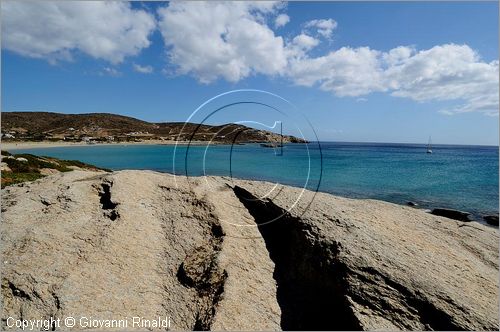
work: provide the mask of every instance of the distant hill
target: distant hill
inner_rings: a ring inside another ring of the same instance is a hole
[[[143,139],[186,140],[207,141],[213,139],[217,141],[232,142],[236,136],[236,142],[279,142],[281,138],[279,134],[235,124],[229,124],[217,126],[201,125],[190,123],[175,122],[169,123],[152,123],[126,116],[104,113],[76,114],[65,114],[46,112],[1,112],[1,129],[4,139],[29,140],[106,140],[123,141]],[[304,142],[301,139],[291,136],[283,136],[283,142]],[[182,136],[178,137],[181,130],[185,124]]]

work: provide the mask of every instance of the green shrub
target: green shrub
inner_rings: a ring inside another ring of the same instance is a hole
[[[44,177],[44,175],[37,173],[23,173],[7,172],[3,171],[2,173],[1,171],[1,188],[4,188],[6,186],[24,182],[29,181],[33,181],[38,179]]]
[[[4,158],[3,161],[7,164],[11,171],[9,172],[2,172],[1,182],[2,188],[8,185],[14,184],[27,181],[32,181],[43,177],[39,170],[45,168],[54,169],[63,172],[68,172],[74,170],[69,166],[75,166],[86,169],[110,171],[111,170],[99,168],[76,160],[61,160],[50,157],[40,157],[29,154],[17,154],[12,158]],[[3,156],[10,156],[11,154],[6,151],[2,151]],[[20,158],[20,157],[24,158],[28,161],[20,161],[14,158]]]

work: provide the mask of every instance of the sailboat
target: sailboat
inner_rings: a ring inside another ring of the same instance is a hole
[[[429,139],[427,147],[427,151],[425,151],[429,154],[432,154],[433,153],[431,143],[431,138],[429,135]]]

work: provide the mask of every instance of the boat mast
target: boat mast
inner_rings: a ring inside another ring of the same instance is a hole
[[[281,140],[280,145],[281,153],[281,157],[283,154],[283,138],[282,125],[282,121],[280,121],[280,132]]]

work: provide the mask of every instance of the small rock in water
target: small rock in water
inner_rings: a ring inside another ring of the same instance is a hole
[[[499,226],[499,216],[497,215],[486,215],[488,216],[483,216],[483,218],[489,225],[498,226]]]
[[[418,206],[418,204],[412,201],[408,201],[407,204],[408,206],[412,206],[413,207]]]
[[[470,213],[462,211],[450,209],[440,208],[436,208],[431,211],[431,215],[432,214],[439,216],[447,217],[448,218],[466,222],[471,221],[469,218],[470,214]]]

